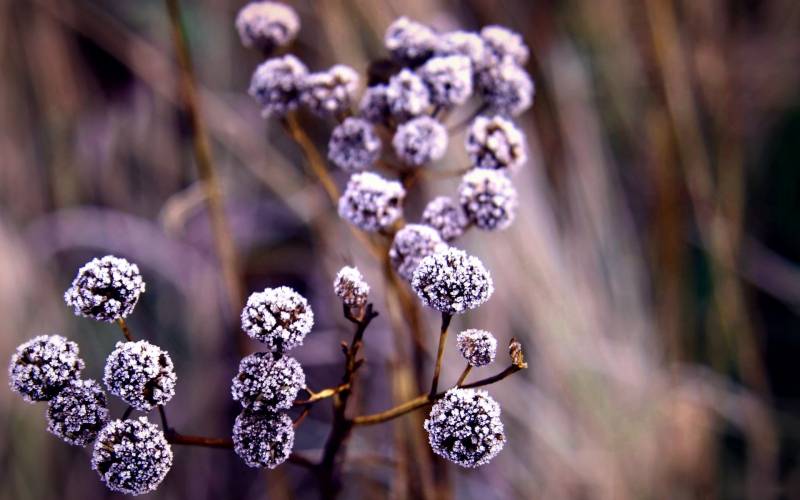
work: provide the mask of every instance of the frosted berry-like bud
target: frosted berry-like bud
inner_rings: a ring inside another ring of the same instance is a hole
[[[470,329],[460,332],[457,336],[457,346],[462,355],[472,367],[480,367],[491,363],[494,359],[496,355],[497,341],[493,335],[488,331],[476,329]]]
[[[428,116],[420,116],[400,125],[395,133],[392,143],[397,156],[406,164],[412,166],[420,166],[443,157],[447,149],[448,139],[447,131],[443,125],[436,120]]]
[[[468,100],[473,91],[472,66],[469,57],[462,55],[432,57],[417,71],[429,90],[431,102],[444,107],[450,107],[462,104]]]
[[[391,77],[386,92],[386,96],[389,108],[394,118],[400,121],[405,121],[426,112],[431,104],[429,91],[427,87],[420,77],[415,73],[407,69],[403,69],[397,74]]]
[[[303,83],[308,74],[308,68],[298,59],[292,55],[284,55],[286,56],[269,59],[257,67],[252,77],[249,90],[249,94],[257,101],[262,108],[262,115],[266,117],[274,115],[282,116],[298,107]]]
[[[291,453],[294,443],[294,430],[291,418],[285,413],[273,413],[269,412],[261,413],[244,410],[237,416],[233,429],[233,436],[234,449],[238,456],[251,468],[266,467],[273,469],[288,459]]]
[[[49,401],[54,397],[66,386],[79,377],[80,372],[84,367],[84,362],[79,356],[79,349],[77,344],[59,335],[44,335],[33,338],[17,347],[16,352],[12,355],[9,367],[9,385],[12,391],[19,393],[27,402]]]
[[[134,408],[141,411],[148,411],[156,406],[166,404],[174,396],[177,377],[175,373],[173,363],[168,353],[157,346],[145,341],[135,342],[117,342],[115,350],[107,357],[104,373],[104,382],[109,392],[118,397]]]
[[[49,402],[47,413],[48,425],[47,430],[71,445],[84,446],[94,441],[98,434],[109,420],[109,413],[106,396],[98,383],[93,380],[74,380]]]
[[[241,314],[242,328],[250,337],[265,344],[270,351],[277,352],[287,351],[303,343],[303,339],[312,329],[314,322],[314,314],[306,299],[301,295],[289,287],[282,286],[275,288],[267,288],[263,291],[251,294]]]
[[[337,296],[341,298],[344,304],[348,306],[362,306],[367,303],[370,288],[360,272],[356,267],[345,266],[338,272],[334,282],[334,291]]]
[[[466,139],[466,150],[471,162],[474,167],[502,170],[507,169],[511,171],[515,170],[527,161],[524,135],[511,121],[499,115],[490,117],[480,116],[473,121]]]
[[[405,196],[405,191],[399,182],[387,180],[376,174],[369,172],[362,172],[351,176],[338,204],[338,212],[341,217],[364,231],[373,232],[389,227],[402,216],[402,203]]]
[[[124,259],[108,255],[101,258],[96,258],[84,265],[79,271],[70,288],[65,292],[64,297],[66,304],[73,308],[75,314],[100,321],[111,322],[127,317],[133,310],[140,296],[145,290],[145,286],[137,266]]]
[[[242,43],[246,47],[253,47],[264,51],[268,51],[280,46],[285,46],[295,39],[300,28],[300,20],[294,9],[287,5],[269,1],[255,1],[244,6],[238,13],[235,24]]]
[[[366,88],[359,105],[359,111],[361,116],[365,119],[373,123],[386,123],[391,114],[387,93],[388,85],[380,84]]]
[[[428,417],[423,424],[428,434],[429,442],[434,452],[444,458],[465,468],[473,468],[487,464],[501,451],[506,441],[503,424],[500,418],[501,410],[497,402],[484,391],[480,390],[454,388],[448,391],[445,396],[434,404]]]
[[[141,495],[155,490],[172,467],[173,456],[171,448],[160,428],[143,417],[137,419],[115,420],[109,423],[102,429],[95,442],[92,459],[92,468],[97,471],[103,481],[110,490],[131,495]]]
[[[491,276],[479,259],[453,247],[449,247],[445,250],[437,252],[422,259],[414,273],[412,281],[412,287],[425,305],[444,313],[455,314],[460,314],[479,306],[488,300],[493,293],[494,289]]]
[[[381,141],[368,121],[358,118],[347,118],[340,124],[334,128],[328,146],[328,158],[340,168],[347,171],[355,171],[369,168],[379,157],[381,150]]]
[[[302,102],[312,111],[321,115],[335,114],[347,110],[354,99],[358,89],[359,77],[355,70],[348,66],[337,64],[326,71],[314,73],[307,76],[304,82],[301,97]]]
[[[518,33],[501,26],[492,25],[484,27],[481,31],[480,35],[484,42],[488,50],[496,61],[511,61],[519,65],[523,65],[528,61],[529,55],[529,50],[522,38]]]
[[[242,359],[240,363],[238,373],[232,380],[232,395],[234,400],[238,401],[245,408],[255,411],[286,409],[290,408],[297,396],[299,390],[305,386],[305,375],[300,363],[295,359],[286,355],[274,360],[273,353],[257,352]]]
[[[387,29],[384,40],[386,47],[395,59],[405,64],[416,64],[422,62],[432,55],[437,45],[437,36],[433,30],[425,25],[411,20],[404,16],[395,20]]]
[[[532,80],[526,71],[516,64],[509,62],[505,62],[485,70],[479,74],[477,83],[486,102],[491,108],[498,112],[509,114],[513,116],[519,115],[530,107],[533,101],[534,87]]]
[[[500,171],[482,168],[472,170],[463,176],[459,189],[459,200],[469,220],[480,229],[489,230],[501,230],[506,228],[512,223],[515,216],[517,204],[517,193],[511,181]]]
[[[472,64],[472,71],[477,72],[485,68],[489,62],[487,59],[488,55],[483,39],[478,34],[464,31],[453,31],[439,36],[436,52],[436,54],[441,56],[458,55],[467,56]]]
[[[444,241],[450,242],[461,236],[467,227],[469,222],[461,206],[450,198],[445,196],[439,196],[430,201],[425,208],[422,214],[422,222],[436,230]]]
[[[411,281],[414,272],[422,259],[427,256],[447,248],[437,231],[431,227],[419,224],[408,224],[396,233],[389,251],[389,256],[393,267],[404,280]]]

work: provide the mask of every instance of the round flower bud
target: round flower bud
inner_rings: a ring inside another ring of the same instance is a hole
[[[66,304],[73,308],[75,314],[84,317],[106,322],[113,322],[119,319],[127,317],[133,310],[140,296],[145,290],[145,286],[137,266],[124,259],[109,255],[101,258],[96,258],[84,265],[79,271],[70,288],[65,292],[64,297]]]
[[[262,108],[262,115],[266,117],[271,115],[282,116],[299,106],[301,90],[304,81],[308,74],[308,68],[298,59],[292,55],[284,55],[286,56],[269,59],[257,67],[252,77],[249,90],[249,94],[257,101]]]
[[[109,413],[106,396],[97,382],[93,380],[74,380],[49,402],[47,413],[48,425],[47,430],[71,445],[84,446],[94,441],[100,431],[109,422]]]
[[[348,306],[361,306],[365,305],[368,299],[370,288],[360,272],[356,267],[345,266],[338,272],[334,282],[334,291],[337,296],[341,298],[344,304]]]
[[[427,256],[447,248],[436,230],[428,226],[417,224],[408,224],[396,233],[389,251],[389,256],[393,267],[404,280],[411,281],[414,272],[422,259]]]
[[[443,157],[447,149],[448,139],[447,131],[443,125],[436,120],[428,116],[419,116],[399,126],[393,138],[392,144],[397,155],[405,164],[412,166],[420,166]]]
[[[415,64],[423,62],[434,53],[437,43],[437,36],[432,29],[420,23],[411,20],[404,16],[395,20],[387,29],[384,40],[386,47],[395,59],[405,64]]]
[[[295,358],[284,356],[274,360],[273,353],[257,352],[242,359],[240,363],[238,373],[232,380],[232,395],[234,400],[238,401],[245,408],[255,411],[286,409],[290,408],[297,396],[299,390],[305,386],[305,374],[299,362]]]
[[[314,314],[306,299],[301,295],[289,287],[282,286],[275,288],[267,288],[261,292],[256,292],[250,295],[241,315],[242,328],[250,337],[265,344],[270,351],[277,352],[287,351],[303,343],[304,338],[312,329],[314,322]]]
[[[244,6],[238,13],[235,24],[242,43],[246,47],[257,48],[265,52],[277,47],[286,45],[296,38],[300,26],[300,20],[294,9],[287,5],[269,1],[255,1]]]
[[[474,120],[466,139],[466,150],[471,162],[474,167],[502,170],[506,169],[513,171],[526,162],[527,158],[524,136],[520,129],[515,126],[513,122],[499,115],[491,117],[479,116]]]
[[[366,88],[359,105],[359,111],[361,116],[365,119],[373,123],[385,123],[391,115],[391,111],[389,105],[387,93],[388,85],[380,84]]]
[[[373,232],[389,227],[402,216],[402,202],[405,196],[405,191],[400,183],[396,181],[389,181],[372,172],[364,172],[351,175],[346,188],[339,201],[338,212],[341,217],[364,231]]]
[[[84,362],[79,356],[79,349],[77,344],[59,335],[44,335],[33,338],[17,347],[16,352],[12,355],[9,367],[9,385],[12,391],[19,393],[27,402],[49,401],[54,397],[66,386],[79,377],[80,372],[84,367]]]
[[[301,97],[302,102],[314,112],[321,115],[334,114],[347,110],[355,96],[358,89],[359,79],[358,73],[349,66],[337,64],[328,70],[311,74],[307,76],[304,82]]]
[[[266,467],[273,469],[287,460],[291,453],[294,443],[294,430],[291,418],[285,413],[273,413],[269,412],[261,413],[244,410],[237,416],[233,429],[233,435],[234,449],[238,456],[250,467]]]
[[[469,58],[463,55],[451,55],[434,57],[428,60],[418,71],[420,76],[429,89],[431,102],[444,107],[450,107],[462,104],[468,100],[473,91],[472,74],[472,65]]]
[[[530,107],[533,101],[534,85],[527,72],[515,63],[505,62],[485,70],[479,74],[477,83],[486,102],[496,111],[514,116],[519,115]]]
[[[449,247],[445,250],[437,252],[422,259],[414,273],[411,284],[414,290],[426,306],[447,314],[460,314],[479,306],[488,300],[494,291],[493,282],[489,273],[479,259],[453,247]]]
[[[469,220],[479,228],[486,230],[501,230],[507,228],[512,222],[515,216],[517,204],[517,193],[511,181],[500,171],[482,168],[472,170],[465,174],[459,187],[459,200]]]
[[[388,105],[393,117],[399,121],[405,121],[426,112],[431,104],[429,91],[427,87],[420,77],[415,73],[407,69],[403,69],[398,73],[390,78],[386,93],[386,97]]]
[[[487,49],[482,38],[478,34],[464,31],[454,31],[440,35],[437,46],[436,54],[440,56],[459,55],[467,56],[471,63],[472,72],[477,72],[485,68],[489,63]]]
[[[428,203],[423,212],[422,217],[422,222],[436,230],[444,241],[450,242],[461,236],[467,227],[469,222],[461,206],[448,197],[444,196],[440,196],[435,198]]]
[[[503,424],[500,418],[501,411],[497,402],[484,391],[479,390],[454,388],[448,391],[445,396],[434,404],[428,417],[423,424],[428,434],[429,442],[434,452],[444,458],[465,468],[472,468],[487,464],[501,451],[506,441]]]
[[[491,363],[494,359],[496,355],[497,341],[493,335],[488,331],[476,329],[470,329],[460,332],[457,336],[457,346],[462,355],[472,367],[480,367]]]
[[[117,342],[115,350],[107,357],[104,373],[104,382],[109,392],[118,397],[134,408],[141,411],[148,411],[156,406],[166,404],[174,396],[177,377],[175,373],[173,363],[168,353],[157,346],[145,341],[135,342]]]
[[[172,465],[173,457],[172,450],[160,428],[143,417],[137,419],[123,420],[115,420],[107,424],[100,432],[95,442],[92,459],[92,468],[97,471],[103,481],[110,490],[131,495],[141,495],[155,490],[169,471]]]
[[[340,168],[347,171],[363,170],[371,166],[379,157],[381,150],[381,141],[368,121],[358,118],[347,118],[333,130],[328,147],[328,158]]]
[[[510,61],[519,65],[523,65],[528,61],[529,55],[529,50],[522,38],[518,33],[501,26],[492,25],[484,27],[481,31],[480,35],[484,42],[489,52],[496,61]]]

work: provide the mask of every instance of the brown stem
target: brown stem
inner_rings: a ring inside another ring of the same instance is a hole
[[[133,339],[128,326],[126,322],[123,318],[118,318],[117,323],[122,331],[123,334],[127,341],[131,342],[134,340]]]
[[[438,389],[438,383],[440,375],[442,362],[450,323],[452,319],[452,314],[443,312],[442,317],[439,342],[435,367],[431,385],[430,394],[431,396],[435,395]]]
[[[493,376],[482,379],[472,383],[461,386],[463,388],[474,388],[492,384],[501,380],[523,369],[522,367],[515,365],[511,365],[501,372]]]
[[[313,392],[307,389],[307,390],[311,395],[309,398],[300,400],[300,399],[294,401],[293,405],[305,405],[313,403],[320,400],[332,397],[341,392],[350,388],[350,384],[341,384],[341,385],[334,387],[324,389],[318,392]]]
[[[299,428],[302,423],[310,412],[311,407],[306,405],[298,417],[293,423],[293,428],[295,429]]]
[[[468,362],[467,364],[459,378],[456,384],[456,387],[461,387],[463,383],[466,379],[470,372],[472,367]]]
[[[167,441],[172,444],[209,447],[214,448],[229,449],[233,449],[233,443],[231,439],[227,438],[214,438],[199,436],[185,435],[172,431],[166,433]]]

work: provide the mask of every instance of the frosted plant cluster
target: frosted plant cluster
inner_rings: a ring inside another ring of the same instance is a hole
[[[336,165],[344,171],[357,171],[370,168],[380,155],[382,145],[371,123],[366,120],[358,118],[347,118],[333,130],[328,146],[328,158]]]
[[[264,116],[276,115],[281,116],[298,107],[300,103],[301,90],[305,79],[308,74],[308,68],[293,55],[287,55],[282,57],[268,60],[258,66],[253,75],[250,84],[249,93],[260,105]]]
[[[314,314],[306,299],[298,293],[288,287],[283,286],[275,288],[267,288],[261,292],[251,294],[241,314],[242,329],[251,337],[265,344],[270,351],[279,352],[291,349],[302,344],[305,337],[312,329],[314,322]]]
[[[79,349],[77,344],[59,335],[43,335],[34,338],[17,347],[16,351],[12,356],[9,368],[9,383],[12,391],[19,393],[25,400],[32,403],[51,400],[65,387],[78,378],[84,366],[84,362],[79,356]]]
[[[302,85],[301,100],[310,110],[321,115],[341,113],[349,108],[358,89],[359,81],[358,73],[353,69],[345,65],[337,64],[328,70],[307,75],[304,79]]]
[[[491,117],[479,116],[473,122],[466,139],[466,150],[472,165],[477,168],[486,168],[500,170],[506,169],[513,171],[525,163],[527,159],[523,133],[509,120],[500,115],[496,115]]]
[[[66,291],[64,297],[68,306],[72,307],[76,315],[107,322],[112,322],[128,316],[133,310],[140,296],[145,290],[145,286],[137,266],[124,259],[108,255],[101,258],[95,258],[80,269],[70,288]]]
[[[156,406],[166,404],[174,396],[177,379],[172,361],[168,353],[157,346],[145,341],[117,343],[115,350],[108,356],[105,367],[104,382],[108,391],[121,399],[134,408],[143,411],[148,411]]]
[[[252,412],[245,410],[236,417],[232,433],[235,453],[249,466],[256,468],[266,467],[272,469],[281,464],[289,458],[293,447],[295,434],[291,418],[285,413],[261,412]]]
[[[450,242],[456,239],[462,235],[469,224],[469,222],[461,206],[449,197],[444,196],[440,196],[433,199],[426,205],[421,218],[423,223],[436,230],[444,241]]]
[[[425,257],[439,251],[445,250],[447,246],[442,240],[438,232],[429,226],[418,224],[408,224],[396,233],[389,251],[389,257],[394,268],[403,279],[410,281],[421,260]]]
[[[474,367],[478,367],[490,364],[494,360],[496,355],[497,341],[493,335],[488,331],[477,329],[470,329],[460,332],[457,336],[457,345],[460,352],[470,365]]]
[[[291,407],[300,389],[305,387],[305,374],[299,362],[292,357],[284,356],[275,359],[271,353],[257,352],[242,359],[239,366],[239,370],[232,382],[232,390],[233,399],[240,402],[242,407],[253,411],[287,409]]]
[[[483,304],[490,298],[494,291],[493,281],[488,271],[477,257],[469,255],[464,251],[451,247],[430,255],[422,259],[414,273],[411,284],[415,292],[426,305],[441,312],[451,314],[462,314]]]
[[[338,212],[340,216],[362,230],[369,232],[376,232],[388,228],[402,216],[402,203],[406,193],[400,182],[388,180],[372,172],[362,172],[351,176],[338,204]]]
[[[75,380],[61,391],[49,402],[47,411],[48,431],[70,444],[78,446],[85,446],[93,442],[99,433],[109,420],[109,413],[106,396],[99,384],[93,380]]]
[[[291,7],[277,2],[267,1],[256,1],[248,4],[238,12],[235,23],[243,46],[257,48],[263,51],[268,51],[274,48],[286,45],[295,39],[300,28],[300,20],[296,13]]]
[[[489,169],[474,169],[467,173],[463,178],[459,188],[459,200],[468,218],[476,227],[486,230],[499,230],[507,228],[512,222],[515,216],[517,205],[517,194],[510,179],[501,172]]]
[[[343,302],[346,306],[353,307],[359,307],[364,306],[367,302],[370,290],[369,285],[356,267],[346,266],[340,269],[335,278],[334,283],[334,292]]]
[[[393,147],[398,157],[407,165],[417,167],[443,157],[447,149],[448,139],[447,131],[441,123],[428,116],[420,116],[400,125],[393,139]]]

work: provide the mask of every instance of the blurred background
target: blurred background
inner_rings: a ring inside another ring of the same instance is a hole
[[[470,233],[457,244],[482,258],[493,274],[497,292],[486,305],[454,321],[454,332],[469,326],[490,329],[504,346],[515,336],[525,345],[530,369],[487,388],[501,405],[509,443],[491,465],[468,471],[431,457],[419,429],[423,412],[381,426],[354,430],[344,471],[344,498],[706,498],[800,498],[800,50],[800,4],[794,0],[587,0],[545,1],[312,0],[291,2],[302,18],[301,35],[291,50],[316,71],[343,62],[363,73],[370,61],[384,56],[383,31],[400,14],[445,30],[501,24],[521,33],[533,52],[528,68],[538,87],[534,107],[516,120],[527,133],[530,161],[514,179],[521,199],[517,221],[503,233]],[[171,352],[179,377],[177,394],[168,406],[171,422],[180,432],[227,437],[238,409],[228,393],[243,337],[217,255],[178,88],[178,72],[164,3],[156,0],[0,0],[0,359],[8,360],[16,345],[40,333],[60,333],[78,342],[87,365],[84,377],[101,378],[104,358],[121,337],[116,327],[74,317],[61,298],[80,265],[96,255],[117,254],[139,264],[148,287],[129,322],[135,336],[156,342]],[[289,284],[310,299],[318,322],[303,347],[294,351],[315,390],[338,383],[343,362],[338,344],[352,335],[330,284],[340,266],[354,263],[367,275],[380,316],[367,333],[362,381],[351,411],[358,414],[388,408],[404,381],[390,376],[408,357],[409,343],[402,314],[391,321],[380,264],[355,240],[306,166],[301,152],[275,120],[264,120],[245,90],[261,55],[241,47],[233,23],[241,0],[191,0],[181,5],[198,78],[201,112],[209,134],[245,292]],[[0,499],[113,498],[89,467],[89,451],[65,445],[45,431],[44,404],[27,405],[2,384],[0,397]],[[175,465],[160,488],[147,498],[312,498],[318,493],[313,475],[290,463],[268,473],[248,468],[230,451],[175,446]],[[330,404],[315,405],[297,435],[296,450],[317,457],[328,429]],[[415,222],[431,195],[454,193],[459,179],[429,179],[413,188],[405,218]],[[300,120],[324,154],[332,123],[302,115]],[[452,171],[465,163],[461,134],[451,138],[448,157],[431,168]],[[424,347],[436,349],[438,316],[423,310]],[[454,382],[463,365],[451,341],[443,378]],[[495,365],[478,370],[475,379],[499,371],[509,361],[501,348]],[[331,172],[340,188],[347,176]],[[114,401],[113,416],[125,409]]]

